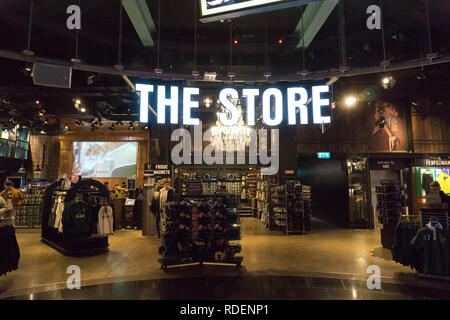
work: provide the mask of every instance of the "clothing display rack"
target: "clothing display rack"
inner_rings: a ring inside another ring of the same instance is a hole
[[[0,276],[5,275],[7,273],[18,269],[18,266],[20,258],[20,252],[16,237],[15,235],[14,220],[13,218],[0,218]]]
[[[448,242],[449,238],[448,227],[441,223],[447,221],[447,212],[442,210],[437,210],[435,214],[441,214],[441,217],[431,215],[430,211],[422,215],[422,209],[419,215],[400,215],[398,223],[395,230],[391,252],[393,260],[398,263],[416,270],[419,277],[446,280],[450,280],[449,249]]]
[[[90,179],[85,179],[71,185],[70,189],[66,190],[62,189],[62,180],[52,184],[45,191],[42,208],[42,241],[67,256],[79,256],[99,254],[107,251],[109,246],[107,235],[97,235],[90,232],[85,232],[77,234],[72,232],[61,232],[56,229],[49,226],[49,221],[55,197],[61,197],[66,205],[77,198],[81,200],[87,198],[91,199],[93,198],[98,199],[100,204],[109,203],[110,195],[108,190],[103,184],[98,181]],[[90,210],[85,214],[90,215],[89,219],[95,222],[95,214],[92,214],[92,205],[90,204]]]
[[[234,256],[242,250],[239,242],[241,238],[239,213],[234,209],[227,208],[226,197],[220,196],[202,196],[183,196],[180,200],[167,203],[161,217],[162,245],[159,250],[162,258],[158,260],[163,270],[167,271],[168,266],[179,266],[196,263],[200,264],[207,263],[234,264],[239,268],[244,258]]]

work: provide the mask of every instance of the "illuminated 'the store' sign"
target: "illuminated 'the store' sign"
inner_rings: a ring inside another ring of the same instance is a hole
[[[218,113],[218,119],[225,126],[235,126],[239,121],[241,116],[239,108],[231,101],[242,98],[246,99],[246,118],[248,126],[256,126],[256,105],[257,98],[262,98],[262,119],[264,124],[268,126],[278,126],[284,121],[284,100],[287,104],[287,117],[289,125],[296,125],[299,117],[299,124],[311,124],[308,107],[312,105],[312,123],[317,124],[327,124],[331,122],[331,116],[323,116],[322,109],[330,105],[330,100],[321,96],[329,91],[329,85],[318,85],[311,88],[312,93],[310,98],[307,90],[303,87],[290,87],[285,90],[286,100],[280,88],[269,88],[262,90],[253,88],[243,89],[241,96],[236,88],[222,88],[219,94],[219,101],[226,111]],[[157,124],[166,124],[166,111],[168,107],[170,124],[179,124],[179,105],[182,100],[182,124],[187,125],[199,125],[199,119],[192,116],[192,109],[199,108],[199,102],[193,98],[201,93],[198,87],[184,87],[172,86],[168,87],[163,85],[156,86],[149,84],[136,84],[136,90],[140,92],[140,123],[149,123],[149,96],[156,93]],[[182,90],[182,98],[179,97]]]

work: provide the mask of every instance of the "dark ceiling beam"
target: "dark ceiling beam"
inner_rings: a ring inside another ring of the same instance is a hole
[[[294,31],[294,33],[298,33],[300,39],[297,45],[297,48],[302,48],[304,43],[304,48],[308,48],[311,43],[318,33],[340,0],[326,0],[324,1],[316,2],[312,3],[307,6]]]
[[[337,69],[328,69],[319,71],[311,72],[305,77],[299,77],[296,73],[284,74],[273,74],[269,82],[286,81],[315,80],[332,78],[336,76],[343,77],[349,77],[396,71],[441,64],[450,62],[450,55],[443,55],[431,60],[420,58],[397,62],[393,63],[386,67],[378,66],[380,65],[365,67],[353,68],[343,74]],[[138,77],[142,79],[157,79],[169,81],[182,80],[193,80],[193,77],[189,74],[167,73],[157,74],[153,71],[128,69],[118,70],[112,67],[103,67],[85,64],[73,64],[51,59],[38,57],[34,56],[30,57],[19,53],[0,49],[0,57],[14,60],[27,62],[31,63],[36,62],[43,62],[57,64],[65,64],[70,66],[75,70],[95,72],[112,75],[126,75],[130,77]],[[260,82],[267,82],[262,76],[254,75],[237,75],[233,82],[242,82],[251,81]],[[217,75],[216,80],[211,82],[228,82],[229,78],[225,74],[221,75]],[[209,82],[204,80],[196,80],[201,81]]]
[[[155,32],[156,30],[155,24],[149,9],[147,5],[146,0],[122,0],[123,6],[132,23],[134,28],[140,39],[142,43],[145,47],[152,47],[155,45],[154,41],[152,37],[152,32]]]

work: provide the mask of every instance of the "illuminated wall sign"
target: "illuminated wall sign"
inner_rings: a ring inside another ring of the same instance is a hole
[[[249,14],[253,14],[301,6],[309,3],[318,1],[320,0],[200,0],[200,5],[202,18],[199,20],[202,22],[210,22],[230,18],[234,18]]]
[[[331,154],[328,152],[318,152],[317,155],[318,158],[321,159],[329,159],[331,158]]]
[[[227,112],[220,112],[217,117],[224,126],[235,126],[239,121],[241,116],[239,108],[231,101],[242,98],[247,107],[246,118],[248,126],[255,126],[257,116],[256,112],[257,98],[262,101],[262,121],[267,126],[279,126],[285,118],[285,109],[287,109],[287,119],[288,125],[307,124],[331,124],[331,117],[324,114],[323,109],[330,106],[330,100],[324,97],[329,91],[329,85],[311,86],[311,97],[304,87],[291,87],[284,90],[279,88],[253,89],[243,89],[241,94],[236,88],[223,88],[219,93],[219,101]],[[199,119],[192,116],[192,110],[199,107],[200,88],[186,87],[182,88],[174,86],[143,84],[136,84],[136,90],[141,92],[140,97],[140,123],[149,123],[149,98],[151,94],[156,104],[157,116],[157,124],[165,124],[168,112],[169,124],[178,124],[180,113],[182,117],[182,125],[199,125]],[[309,116],[309,108],[312,108],[312,120]],[[179,111],[180,101],[182,106],[182,112]],[[308,98],[312,98],[312,102],[308,104]],[[287,102],[287,108],[283,106]]]

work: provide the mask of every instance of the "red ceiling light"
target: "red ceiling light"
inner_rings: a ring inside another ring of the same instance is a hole
[[[281,44],[279,45],[283,44],[283,39],[279,39],[278,42],[278,44]]]

